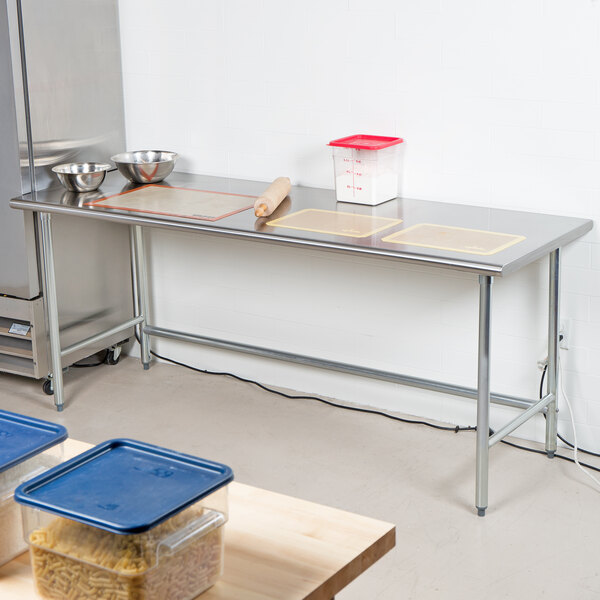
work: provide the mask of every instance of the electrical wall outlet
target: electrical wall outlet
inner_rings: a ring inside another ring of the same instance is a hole
[[[569,350],[570,334],[570,319],[565,319],[560,321],[559,336],[559,349]]]
[[[570,332],[570,319],[565,319],[560,321],[559,332],[559,349],[569,350]],[[537,365],[539,370],[543,370],[547,366],[548,362],[548,356],[546,355],[537,361]]]

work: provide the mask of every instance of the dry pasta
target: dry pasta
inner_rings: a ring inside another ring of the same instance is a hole
[[[38,591],[46,599],[61,600],[190,600],[215,583],[221,572],[223,544],[222,525],[199,538],[193,539],[172,554],[164,554],[157,558],[156,550],[158,542],[188,523],[190,519],[189,509],[149,531],[134,535],[118,535],[67,519],[56,518],[47,526],[33,531],[30,536],[32,566]]]
[[[57,464],[58,459],[51,455],[41,454],[0,473],[0,565],[4,564],[16,556],[26,551],[27,547],[23,534],[20,506],[14,501],[13,494],[14,489],[23,481]]]

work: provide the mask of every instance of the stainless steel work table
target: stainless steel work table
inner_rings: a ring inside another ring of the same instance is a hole
[[[192,342],[402,383],[408,385],[477,399],[476,484],[476,506],[482,517],[488,505],[488,480],[489,448],[537,413],[547,412],[545,449],[549,457],[554,457],[557,441],[556,395],[557,391],[560,276],[560,249],[592,229],[592,220],[410,199],[393,200],[375,207],[336,203],[334,191],[312,188],[294,187],[290,195],[269,219],[257,219],[250,209],[214,222],[124,211],[83,205],[87,202],[131,189],[117,172],[110,172],[98,193],[74,194],[57,187],[11,200],[11,207],[40,213],[42,247],[44,263],[44,293],[48,318],[52,369],[51,376],[57,410],[62,410],[64,397],[60,357],[136,324],[140,335],[142,363],[145,369],[150,368],[150,336],[157,336]],[[479,287],[478,387],[472,388],[280,351],[166,329],[146,321],[150,302],[146,273],[143,234],[143,227],[158,227],[199,234],[239,238],[269,243],[331,251],[354,255],[365,255],[402,262],[465,271],[478,275]],[[52,242],[52,217],[55,213],[120,222],[130,226],[131,238],[132,278],[135,299],[134,318],[108,331],[66,348],[60,347]],[[490,392],[490,327],[492,278],[505,276],[549,254],[549,295],[547,392],[541,400],[516,397]],[[524,240],[493,255],[488,256],[383,242],[382,238],[398,230],[425,223],[526,236]],[[402,219],[402,224],[368,237],[354,238],[269,226],[265,222],[307,208],[353,212],[372,216]],[[266,187],[265,183],[174,173],[162,184],[177,187],[254,195],[260,194]],[[489,401],[521,409],[520,415],[490,436],[489,431]]]

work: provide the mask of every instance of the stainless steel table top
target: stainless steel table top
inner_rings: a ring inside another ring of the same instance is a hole
[[[466,271],[478,274],[501,276],[512,272],[577,239],[593,228],[593,221],[586,219],[403,198],[389,201],[376,207],[336,202],[334,190],[294,186],[289,196],[269,218],[257,219],[251,209],[213,222],[88,206],[82,204],[136,188],[115,171],[108,173],[105,181],[98,192],[78,194],[56,187],[13,199],[10,203],[13,208],[42,212],[68,214],[145,226],[166,228],[328,250],[353,254],[371,255],[400,261]],[[525,240],[490,256],[383,242],[383,238],[395,232],[421,223],[428,223],[525,236]],[[266,222],[306,208],[348,212],[403,220],[400,224],[363,239],[270,226]],[[267,187],[267,183],[173,172],[161,185],[241,194],[258,195]]]

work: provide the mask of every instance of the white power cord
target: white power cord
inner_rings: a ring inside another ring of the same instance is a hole
[[[574,460],[576,464],[588,477],[592,479],[597,486],[600,487],[600,481],[580,464],[578,458],[578,448],[577,435],[572,407],[563,386],[563,377],[562,364],[559,355],[558,359],[560,388],[564,399],[568,408],[573,432],[573,448]]]

